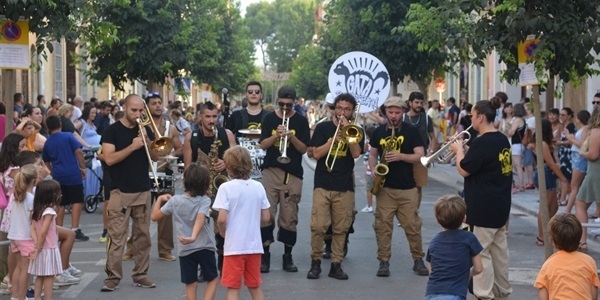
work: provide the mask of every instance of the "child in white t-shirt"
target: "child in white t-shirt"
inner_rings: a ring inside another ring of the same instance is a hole
[[[181,281],[186,287],[186,300],[196,300],[198,281],[197,273],[199,265],[202,270],[203,278],[208,283],[202,299],[214,300],[216,292],[218,275],[215,254],[216,246],[212,227],[210,223],[209,213],[211,200],[206,194],[210,183],[210,170],[198,164],[191,164],[184,173],[184,194],[172,196],[168,194],[159,196],[153,207],[151,217],[152,221],[158,221],[167,215],[172,215],[175,234],[179,242],[177,255],[179,256]]]
[[[223,158],[227,172],[231,180],[220,185],[212,208],[219,211],[217,223],[220,235],[225,238],[224,249],[224,259],[221,283],[228,288],[227,293],[227,299],[239,299],[242,276],[253,300],[261,300],[265,298],[260,286],[262,282],[260,270],[261,258],[263,248],[260,230],[261,222],[268,222],[270,217],[269,210],[270,205],[263,187],[260,183],[249,178],[253,167],[249,152],[241,146],[234,146],[226,151]]]

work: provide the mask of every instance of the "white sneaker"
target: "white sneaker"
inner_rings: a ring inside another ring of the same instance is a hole
[[[368,213],[372,213],[373,211],[373,207],[371,206],[365,206],[361,211],[361,212]]]
[[[65,271],[69,273],[72,276],[77,278],[81,276],[82,273],[83,272],[72,265],[70,263],[69,266]]]
[[[600,223],[600,218],[596,218],[592,221],[595,223]]]
[[[81,281],[80,280],[79,278],[74,277],[67,272],[63,272],[62,274],[56,276],[54,281],[55,285],[60,286],[64,286],[77,284]]]

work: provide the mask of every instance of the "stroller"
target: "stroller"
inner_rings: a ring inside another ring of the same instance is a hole
[[[97,151],[87,150],[83,151],[86,167],[86,168],[90,170],[91,174],[97,179],[99,184],[99,188],[96,194],[87,195],[84,200],[84,208],[87,213],[93,213],[97,210],[99,203],[104,202],[104,188],[101,175],[100,176],[94,171],[92,161],[93,163],[93,159],[97,157]]]

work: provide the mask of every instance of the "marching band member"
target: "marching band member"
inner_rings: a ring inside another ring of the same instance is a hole
[[[376,275],[380,277],[386,277],[390,276],[389,265],[389,260],[391,256],[391,243],[394,215],[398,220],[404,229],[409,244],[412,257],[414,262],[413,271],[422,276],[427,276],[429,273],[423,261],[424,254],[422,246],[422,238],[421,233],[422,221],[418,213],[418,193],[413,175],[413,164],[420,162],[420,157],[424,156],[423,141],[415,127],[402,121],[402,115],[407,107],[400,97],[394,96],[387,99],[383,104],[388,123],[376,128],[370,141],[371,148],[369,158],[369,165],[373,171],[374,185],[378,185],[379,178],[375,171],[379,155],[382,162],[387,162],[388,170],[383,185],[376,195],[376,208],[374,213],[375,219],[373,226],[375,231],[378,249],[377,254],[380,264]]]
[[[262,168],[263,183],[270,203],[270,220],[266,227],[261,228],[261,233],[264,249],[261,266],[261,273],[269,273],[270,263],[270,244],[274,242],[274,229],[277,212],[279,206],[279,215],[277,219],[279,231],[276,239],[284,244],[283,269],[288,272],[298,272],[292,258],[292,249],[297,240],[298,204],[301,199],[303,169],[302,165],[302,156],[307,150],[310,138],[310,132],[307,119],[296,113],[293,108],[296,95],[295,90],[288,86],[282,86],[278,92],[278,101],[279,109],[266,115],[262,123],[260,142],[260,147],[266,150],[266,154]],[[281,163],[283,154],[287,155],[289,163]]]
[[[226,127],[234,133],[236,137],[242,137],[242,134],[238,132],[241,129],[260,130],[262,121],[268,112],[262,108],[261,103],[263,97],[262,86],[258,81],[249,81],[246,86],[246,98],[248,102],[248,107],[233,112],[226,124]]]
[[[318,279],[321,272],[321,260],[325,235],[330,223],[332,227],[332,240],[331,247],[332,255],[329,276],[338,279],[348,279],[347,275],[340,266],[344,256],[344,247],[348,231],[353,220],[354,210],[354,182],[353,177],[354,159],[362,154],[364,147],[364,133],[360,142],[352,143],[346,143],[342,137],[343,126],[349,125],[357,104],[355,98],[350,94],[345,93],[337,96],[334,103],[336,116],[332,120],[319,123],[316,127],[311,140],[312,154],[317,161],[314,178],[313,206],[311,216],[311,268],[307,274],[307,279]]]
[[[109,238],[105,270],[107,275],[101,291],[109,292],[117,289],[122,278],[122,258],[126,240],[126,234],[130,216],[133,220],[133,232],[135,239],[133,246],[133,258],[135,265],[132,272],[134,286],[148,288],[152,288],[156,285],[148,278],[147,273],[149,269],[149,256],[151,244],[149,231],[151,207],[150,188],[150,179],[148,173],[150,163],[146,151],[137,120],[145,110],[143,100],[138,96],[133,94],[126,97],[123,107],[125,116],[107,128],[103,133],[101,142],[104,159],[110,173],[112,182],[111,196],[108,205],[108,232]],[[143,136],[148,140],[153,138],[151,131],[146,128]],[[159,158],[151,152],[150,157],[154,162]],[[145,142],[150,145],[150,140]]]
[[[484,268],[483,272],[473,277],[473,292],[477,299],[507,299],[512,290],[508,277],[508,271],[509,253],[505,226],[508,220],[511,206],[512,179],[511,146],[505,135],[499,132],[494,126],[494,121],[497,109],[501,107],[501,99],[494,96],[491,100],[478,101],[471,110],[473,128],[479,132],[479,136],[470,143],[469,151],[465,154],[462,143],[453,143],[449,146],[456,155],[456,166],[459,174],[465,177],[464,188],[464,197],[467,205],[466,222],[484,248],[481,254]]]
[[[175,261],[176,257],[171,253],[174,247],[173,238],[173,228],[171,216],[167,216],[157,222],[157,240],[159,259],[166,261]],[[151,115],[150,115],[160,134],[164,135],[166,131],[167,120],[163,118],[163,103],[162,99],[158,93],[150,93],[145,100],[146,104]],[[169,124],[168,136],[173,142],[174,153],[169,154],[175,156],[181,156],[183,149],[177,130],[173,124]],[[159,158],[157,172],[165,172],[167,169],[172,175],[172,170],[169,169],[169,159]],[[127,260],[133,257],[131,244],[133,243],[134,238],[129,238],[127,244],[127,250],[123,259]],[[156,187],[157,191],[151,194],[153,202],[159,195],[157,190],[161,187]]]
[[[206,102],[200,106],[199,115],[200,123],[197,129],[186,135],[183,148],[184,166],[186,169],[193,163],[197,162],[205,165],[211,172],[212,176],[210,184],[213,185],[214,174],[222,174],[225,170],[225,165],[223,161],[223,155],[225,151],[236,144],[234,135],[230,130],[217,126],[218,122],[218,108],[211,102]],[[219,257],[218,264],[220,270],[222,268],[224,239],[216,233],[217,252]],[[214,200],[215,193],[209,196]],[[215,129],[217,136],[215,141]],[[212,158],[210,156],[217,156]]]

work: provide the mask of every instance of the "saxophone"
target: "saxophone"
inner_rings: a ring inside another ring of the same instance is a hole
[[[377,195],[383,186],[385,182],[386,178],[385,176],[389,173],[389,168],[385,159],[386,154],[395,150],[397,145],[397,142],[395,138],[395,126],[392,122],[392,132],[390,137],[384,146],[380,161],[380,163],[376,165],[373,171],[375,175],[375,177],[373,181],[373,185],[370,191],[373,195]]]
[[[217,164],[219,159],[218,154],[218,146],[219,148],[218,139],[218,131],[215,125],[212,129],[214,133],[214,139],[212,144],[208,155],[210,162],[210,182],[209,186],[208,195],[214,201],[217,192],[220,185],[225,182],[229,180],[227,176],[223,175],[216,171],[214,166]]]

